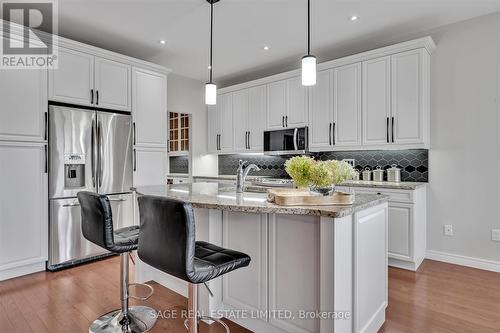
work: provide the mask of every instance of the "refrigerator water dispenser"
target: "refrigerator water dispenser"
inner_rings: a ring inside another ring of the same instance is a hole
[[[67,153],[69,154],[64,154],[64,168],[65,172],[64,183],[65,188],[78,188],[85,187],[85,154]]]

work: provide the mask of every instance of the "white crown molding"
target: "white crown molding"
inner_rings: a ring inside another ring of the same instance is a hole
[[[417,49],[425,49],[430,54],[432,54],[436,47],[436,45],[431,36],[420,38],[392,45],[340,58],[318,64],[317,69],[319,71],[326,70],[342,66],[377,58]],[[297,76],[301,74],[300,69],[294,70],[254,80],[231,86],[219,89],[217,94],[222,94],[273,82],[283,80]]]
[[[429,259],[448,263],[480,269],[495,272],[500,272],[500,262],[491,260],[477,258],[465,256],[443,252],[431,250],[427,250],[426,254],[426,258]]]
[[[56,39],[57,47],[67,48],[72,50],[90,54],[107,59],[114,60],[134,66],[148,69],[166,74],[172,72],[172,70],[163,66],[114,52],[79,42],[63,37],[56,35]],[[5,21],[0,18],[0,36],[8,38],[5,26],[10,23],[10,30],[13,35],[21,37],[23,36],[24,27],[18,24]],[[48,43],[52,43],[52,35],[42,31],[37,30],[37,34],[42,41]]]

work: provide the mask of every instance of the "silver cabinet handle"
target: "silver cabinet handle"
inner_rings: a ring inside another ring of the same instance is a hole
[[[386,120],[386,142],[388,143],[390,142],[389,135],[389,117],[387,117]]]
[[[100,91],[96,90],[96,105],[99,105],[99,92]]]
[[[285,116],[282,116],[282,127],[285,127]]]
[[[91,104],[94,104],[94,91],[92,88],[90,91],[91,97],[90,95],[91,99]]]
[[[133,144],[136,145],[136,123],[134,122],[132,123],[133,131]]]
[[[44,145],[44,156],[45,160],[44,167],[44,173],[47,174],[48,172],[48,145],[46,145],[48,144]]]
[[[48,138],[48,112],[45,112],[44,115],[44,140],[47,140]]]
[[[285,127],[288,127],[288,116],[285,116]]]

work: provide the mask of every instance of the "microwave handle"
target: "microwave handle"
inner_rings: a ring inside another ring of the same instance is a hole
[[[298,128],[295,128],[294,131],[293,139],[294,149],[295,151],[298,150]]]

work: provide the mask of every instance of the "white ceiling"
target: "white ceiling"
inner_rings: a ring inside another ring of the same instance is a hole
[[[59,33],[63,36],[83,42],[161,64],[171,68],[175,73],[203,81],[207,80],[209,25],[209,4],[203,0],[59,0]],[[319,62],[380,46],[384,43],[438,27],[500,10],[500,0],[311,0],[312,14],[312,53],[318,56]],[[253,78],[299,67],[300,57],[306,53],[306,0],[221,0],[215,7],[214,46],[214,79],[221,85],[236,82],[244,78]],[[360,17],[355,23],[347,19],[354,14]],[[270,51],[263,51],[263,45],[269,45]],[[166,40],[166,45],[158,44],[161,39]]]

